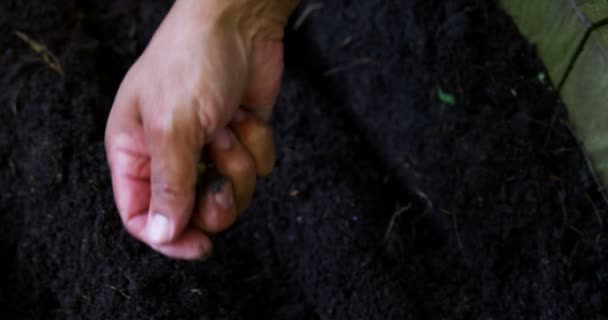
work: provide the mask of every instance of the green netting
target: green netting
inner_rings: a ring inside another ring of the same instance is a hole
[[[593,24],[600,22],[608,17],[608,0],[577,0],[575,2],[585,17]]]
[[[576,62],[573,69],[565,83],[562,92],[562,97],[568,108],[571,120],[579,137],[594,163],[595,168],[605,183],[608,183],[608,50],[608,27],[603,27],[593,32]]]
[[[598,174],[607,185],[608,183],[608,26],[601,27],[598,23],[608,20],[608,0],[501,0],[503,8],[511,15],[523,34],[535,45],[549,72],[554,83],[559,83],[567,75],[561,92],[563,99],[567,106],[572,124],[578,137],[582,142]],[[584,45],[585,34],[591,32]],[[567,70],[569,65],[573,66],[569,74]],[[579,48],[583,48],[580,54],[576,54]]]
[[[539,54],[546,64],[549,74],[554,83],[559,83],[563,78],[572,58],[575,54],[578,47],[591,24],[584,17],[571,0],[502,0],[502,6],[511,15],[523,34],[536,46]]]

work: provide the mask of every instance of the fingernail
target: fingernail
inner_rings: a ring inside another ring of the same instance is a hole
[[[233,207],[234,203],[233,195],[231,185],[227,183],[224,183],[221,192],[215,193],[214,196],[216,202],[221,208],[225,209],[229,209]]]
[[[235,123],[241,122],[245,119],[247,115],[246,112],[240,109],[238,110],[237,110],[235,114],[233,119]]]
[[[217,176],[212,179],[208,186],[208,189],[210,193],[215,194],[219,193],[222,189],[227,180],[227,178],[218,174]]]
[[[215,142],[218,147],[222,150],[228,150],[231,148],[232,144],[232,138],[230,133],[228,129],[224,128],[221,128],[217,133],[215,138]]]
[[[149,216],[147,229],[148,237],[151,242],[158,244],[166,243],[170,241],[172,237],[171,230],[171,224],[169,220],[164,214],[154,213]]]

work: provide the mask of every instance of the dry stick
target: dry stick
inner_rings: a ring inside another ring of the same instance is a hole
[[[35,53],[39,55],[44,63],[51,69],[58,73],[59,75],[64,76],[64,70],[59,60],[56,55],[52,52],[45,46],[38,42],[34,40],[26,34],[19,31],[15,31],[15,35],[27,44]]]
[[[351,43],[353,39],[352,35],[349,35],[339,44],[337,48],[340,49],[345,47]]]
[[[309,5],[303,9],[302,13],[300,15],[297,19],[293,26],[293,30],[297,31],[307,19],[314,11],[322,9],[325,5],[324,3],[318,2],[319,3],[314,3]]]
[[[602,233],[598,233],[596,236],[594,241],[596,246],[598,246],[600,241],[602,241]]]
[[[14,115],[18,115],[18,106],[19,96],[23,87],[24,87],[25,80],[21,80],[17,83],[15,91],[11,100],[11,109]]]
[[[461,252],[464,252],[462,241],[461,239],[459,230],[456,218],[456,214],[451,214],[452,216],[453,224],[455,231],[457,243],[459,248]]]
[[[558,115],[559,114],[555,113],[552,118],[548,132],[543,145],[543,150],[546,150],[546,148],[551,138],[555,123],[558,117]]]
[[[418,189],[415,189],[415,191],[416,195],[417,195],[423,199],[424,199],[427,205],[427,210],[432,210],[433,208],[433,204],[429,197],[423,192]]]
[[[327,77],[335,74],[349,69],[355,67],[359,65],[367,64],[372,62],[372,60],[368,58],[360,58],[352,61],[343,65],[338,66],[331,69],[323,73],[323,76]]]
[[[387,243],[388,239],[389,238],[397,218],[403,213],[410,209],[412,205],[411,203],[407,205],[406,206],[399,209],[392,215],[384,237],[384,243]]]
[[[464,253],[464,249],[459,230],[456,217],[456,214],[444,209],[440,209],[440,211],[451,216],[452,218],[453,225],[456,239],[459,249],[462,253]]]
[[[131,297],[122,290],[112,285],[109,285],[109,287],[113,290],[117,292],[121,295],[127,299],[131,299]]]
[[[8,163],[11,174],[15,178],[17,173],[15,165],[12,159],[10,158],[8,158]]]

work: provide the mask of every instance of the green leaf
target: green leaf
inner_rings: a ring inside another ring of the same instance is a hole
[[[443,103],[448,105],[452,106],[456,103],[456,99],[454,95],[450,93],[445,91],[440,87],[439,87],[437,92],[439,100]]]

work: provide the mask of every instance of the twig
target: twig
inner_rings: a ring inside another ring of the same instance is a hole
[[[127,299],[128,299],[132,298],[122,290],[112,285],[109,285],[109,287],[113,290],[117,292],[121,295]]]
[[[353,39],[352,35],[349,35],[338,45],[337,49],[343,48],[350,44],[351,43]]]
[[[36,54],[40,55],[43,61],[49,68],[57,72],[59,75],[64,76],[64,71],[62,67],[59,59],[46,47],[40,43],[34,40],[24,33],[16,30],[15,35],[27,44]]]
[[[461,239],[458,225],[455,214],[452,214],[452,216],[453,224],[456,236],[457,243],[460,250],[462,252],[464,251],[463,246],[462,240]]]
[[[14,115],[18,115],[19,111],[18,108],[18,104],[19,96],[24,85],[24,81],[20,80],[17,84],[15,88],[15,90],[11,99],[11,109]]]
[[[385,233],[384,238],[384,243],[388,243],[387,242],[394,227],[396,221],[399,216],[411,208],[412,204],[411,203],[399,209],[392,215]]]
[[[16,177],[16,173],[17,173],[15,165],[12,159],[10,158],[8,158],[8,163],[11,174],[14,177]]]
[[[326,4],[319,2],[311,4],[304,8],[302,12],[295,22],[293,26],[293,30],[297,31],[307,19],[313,12],[322,9],[325,5]]]
[[[456,216],[456,215],[444,209],[440,209],[440,211],[446,214],[449,214],[452,218],[453,225],[456,239],[459,249],[463,254],[464,250],[463,244],[461,239],[457,221]]]
[[[338,66],[331,69],[323,73],[323,76],[328,77],[340,72],[350,69],[357,66],[372,63],[372,60],[368,58],[360,58],[352,61],[343,65]]]
[[[423,192],[417,189],[415,191],[416,195],[417,195],[423,199],[424,199],[427,205],[427,208],[428,210],[433,209],[433,204],[429,197]]]
[[[554,129],[555,123],[558,117],[558,115],[559,114],[555,113],[552,118],[550,124],[543,146],[543,150],[546,150],[546,148],[549,142],[552,135],[552,133]]]

